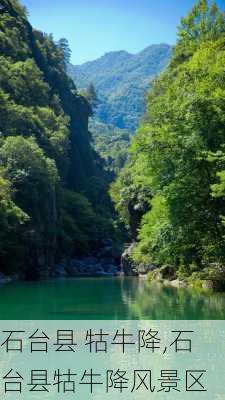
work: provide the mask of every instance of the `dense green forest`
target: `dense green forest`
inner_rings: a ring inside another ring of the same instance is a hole
[[[96,150],[105,161],[107,170],[117,175],[119,169],[123,166],[127,156],[127,148],[129,145],[130,137],[135,131],[146,110],[145,103],[145,94],[149,89],[152,81],[159,73],[165,69],[169,62],[172,50],[171,46],[164,44],[157,45],[151,45],[136,54],[131,54],[125,51],[119,51],[109,52],[97,59],[83,64],[75,66],[69,63],[67,69],[69,74],[74,81],[79,91],[89,99],[91,94],[94,94],[95,102],[93,117],[90,124],[90,130],[92,134],[93,144]]]
[[[0,272],[9,275],[18,274],[22,278],[36,278],[49,276],[60,260],[74,260],[89,256],[90,268],[96,263],[99,273],[119,274],[119,267],[114,265],[112,246],[119,248],[123,240],[132,241],[132,245],[125,251],[130,270],[123,272],[130,273],[150,270],[150,280],[157,276],[196,282],[212,279],[225,289],[225,78],[225,15],[216,5],[205,0],[199,0],[187,17],[182,19],[178,34],[177,44],[174,48],[169,66],[153,82],[147,97],[147,110],[137,131],[131,141],[129,130],[119,128],[119,124],[106,124],[96,117],[101,100],[93,85],[82,95],[68,75],[70,52],[66,38],[55,42],[52,36],[33,29],[27,19],[26,11],[17,0],[1,0],[0,15]],[[171,49],[167,46],[167,56],[162,50],[159,66],[166,65]],[[126,226],[128,232],[125,236],[121,226]],[[116,219],[111,198],[118,215]],[[155,63],[151,59],[150,65],[156,69]],[[103,242],[107,250],[100,250]],[[137,118],[135,110],[132,117]],[[117,179],[111,183],[117,173]]]
[[[134,242],[130,256],[131,261],[137,264],[171,265],[176,271],[176,276],[187,277],[191,275],[193,279],[212,277],[221,281],[225,274],[224,270],[225,260],[225,81],[225,14],[213,3],[209,4],[206,0],[199,0],[186,18],[182,19],[178,34],[178,39],[169,67],[155,81],[147,101],[147,114],[132,142],[129,160],[112,187],[111,192],[121,217],[131,229]]]
[[[125,129],[134,132],[145,111],[145,94],[155,76],[165,69],[169,62],[172,48],[167,44],[157,44],[148,46],[148,47],[136,54],[131,54],[123,50],[119,51],[109,52],[96,60],[75,66],[69,63],[68,72],[79,89],[86,89],[88,85],[93,84],[99,98],[99,105],[96,111],[96,119],[102,123],[113,126],[120,129]]]
[[[85,253],[98,246],[102,239],[113,235],[112,211],[107,191],[109,179],[103,168],[102,161],[90,144],[91,139],[88,129],[88,119],[92,112],[90,103],[78,93],[73,82],[67,75],[66,70],[69,52],[65,39],[55,43],[52,36],[33,29],[27,20],[26,11],[17,0],[1,0],[0,15],[0,228],[0,271],[9,274],[16,272],[28,277],[47,275],[58,259]]]
[[[127,160],[128,154],[128,150],[132,136],[130,132],[124,129],[115,128],[114,126],[105,124],[100,122],[93,117],[90,121],[89,128],[91,132],[93,145],[97,152],[101,157],[104,161],[105,168],[110,174],[111,179],[115,179],[115,177],[123,167]]]

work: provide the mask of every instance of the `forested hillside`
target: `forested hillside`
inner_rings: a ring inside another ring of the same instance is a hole
[[[109,200],[107,196],[107,176],[103,171],[101,161],[90,145],[90,136],[88,130],[88,119],[91,112],[91,106],[85,98],[79,95],[73,82],[66,74],[66,56],[64,46],[55,44],[52,37],[32,28],[27,20],[26,11],[17,0],[1,0],[0,13],[0,228],[0,271],[11,274],[15,272],[30,277],[48,274],[57,259],[82,253],[86,254],[111,232],[111,219]]]
[[[164,44],[159,45],[153,45],[136,54],[131,54],[125,51],[120,51],[110,52],[98,59],[79,66],[74,66],[68,63],[68,72],[76,84],[80,92],[84,94],[88,99],[93,101],[94,108],[93,118],[91,119],[90,130],[92,134],[93,144],[96,150],[105,161],[106,168],[115,174],[122,168],[127,157],[127,149],[129,145],[131,135],[137,127],[140,119],[144,117],[146,106],[145,96],[153,79],[168,65],[171,54],[171,46]]]
[[[98,121],[94,118],[91,118],[89,125],[89,129],[91,133],[93,146],[104,161],[105,168],[109,173],[110,178],[115,180],[115,175],[117,175],[124,165],[127,159],[128,153],[128,149],[130,145],[131,136],[132,136],[130,132],[124,129],[115,128],[113,125],[107,125]]]
[[[145,92],[149,89],[150,83],[154,78],[158,74],[167,66],[171,55],[171,48],[168,44],[151,45],[137,54],[131,54],[125,51],[110,52],[98,59],[79,66],[70,65],[68,69],[70,75],[73,79],[79,89],[87,89],[89,84],[93,84],[97,92],[99,102],[95,117],[102,123],[109,124],[121,129],[126,129],[132,132],[136,129],[139,121],[145,111]]]
[[[187,17],[183,19],[179,28],[177,44],[170,64],[166,71],[157,78],[148,96],[146,117],[135,136],[130,149],[130,160],[121,173],[117,181],[112,188],[112,194],[122,218],[130,227],[135,243],[132,248],[130,257],[134,263],[155,264],[156,266],[169,265],[178,270],[177,276],[191,276],[195,280],[208,277],[224,284],[225,248],[224,244],[225,232],[225,62],[225,15],[214,3],[210,5],[206,0],[200,0]]]

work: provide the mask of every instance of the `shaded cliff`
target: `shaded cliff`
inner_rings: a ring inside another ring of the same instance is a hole
[[[0,270],[11,273],[20,271],[29,277],[47,274],[53,267],[56,259],[87,252],[96,245],[108,234],[112,233],[110,218],[110,205],[107,195],[108,178],[103,170],[101,161],[90,145],[90,136],[88,130],[88,119],[91,112],[91,106],[85,98],[79,95],[73,82],[66,74],[65,60],[62,51],[55,43],[51,35],[47,35],[32,28],[26,17],[26,10],[15,0],[2,0],[0,10],[0,178]]]

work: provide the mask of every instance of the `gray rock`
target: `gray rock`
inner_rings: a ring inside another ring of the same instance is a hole
[[[0,272],[0,284],[4,284],[8,283],[12,281],[12,278],[7,276]]]
[[[118,266],[116,265],[111,264],[113,265],[108,265],[104,267],[104,271],[107,273],[111,274],[116,275],[120,272]]]
[[[132,260],[131,255],[135,245],[135,243],[133,243],[127,247],[124,251],[121,257],[121,270],[125,275],[130,276],[137,276],[138,274],[138,265]]]
[[[153,271],[152,275],[152,279],[154,282],[154,280],[158,281],[162,281],[163,280],[163,276],[161,271],[159,270],[161,269],[157,269]]]
[[[107,246],[103,248],[98,252],[98,258],[111,257],[113,256],[113,252],[114,252],[112,247],[111,246]]]
[[[113,244],[113,240],[109,238],[102,241],[103,248],[104,247],[111,247],[112,249]]]
[[[138,271],[140,275],[146,275],[150,272],[155,270],[157,267],[156,265],[152,264],[148,264],[141,263],[138,267]]]
[[[82,259],[82,262],[86,264],[87,265],[94,265],[98,263],[98,259],[95,257],[86,257]]]
[[[64,277],[68,276],[68,272],[67,272],[65,267],[64,264],[60,264],[56,265],[53,272],[52,271],[52,276],[57,277]]]
[[[102,265],[107,265],[114,264],[114,260],[115,261],[113,257],[102,257],[104,258],[100,258],[100,261]]]
[[[81,262],[80,260],[75,259],[71,259],[69,264],[69,268],[78,268],[80,266]]]
[[[173,266],[169,265],[163,265],[160,269],[161,275],[162,273],[162,278],[165,279],[172,280],[170,281],[176,280],[176,270]]]
[[[168,282],[174,287],[179,288],[187,288],[187,286],[186,282],[182,281],[178,279],[176,279],[174,280]]]
[[[78,258],[74,258],[64,262],[60,262],[60,264],[55,266],[54,271],[54,276],[66,276],[66,274],[70,276],[107,276],[118,275],[120,268],[118,264],[118,253],[117,256],[117,261],[113,254],[113,243],[111,239],[107,239],[102,242],[102,248],[98,250],[92,255],[86,257]]]
[[[216,290],[218,289],[218,285],[215,281],[208,279],[209,280],[204,280],[202,284],[202,288],[206,290]]]

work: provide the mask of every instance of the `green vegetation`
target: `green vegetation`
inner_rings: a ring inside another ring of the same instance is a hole
[[[189,285],[221,289],[225,288],[225,88],[225,15],[213,4],[199,0],[189,15],[182,20],[172,58],[167,70],[155,79],[147,99],[147,111],[128,151],[130,136],[128,127],[132,133],[143,110],[143,94],[152,79],[167,63],[171,49],[168,45],[153,46],[134,56],[125,52],[109,53],[97,61],[81,67],[82,81],[90,84],[81,95],[67,73],[71,53],[67,39],[62,39],[55,43],[52,36],[33,29],[26,18],[26,11],[17,0],[2,0],[0,19],[0,265],[0,271],[11,275],[15,273],[28,278],[48,276],[57,261],[84,255],[92,255],[107,238],[121,241],[124,233],[119,220],[115,222],[113,209],[108,193],[108,187],[113,178],[119,174],[111,189],[111,195],[121,219],[128,229],[134,244],[127,251],[128,261],[137,270],[150,271],[148,279],[183,281]],[[95,81],[91,79],[95,74],[99,70]]]
[[[128,155],[128,148],[130,144],[130,135],[128,131],[113,127],[112,125],[107,125],[100,122],[93,118],[92,118],[90,122],[89,127],[91,134],[94,147],[96,151],[102,158],[105,162],[105,167],[111,174],[113,179],[116,173],[117,175],[124,165],[127,159]]]
[[[159,265],[168,264],[180,269],[189,276],[193,271],[211,271],[215,265],[225,265],[225,249],[224,245],[225,233],[225,82],[224,78],[225,52],[225,16],[214,3],[210,4],[205,0],[200,0],[187,17],[182,20],[178,35],[178,41],[170,64],[166,71],[157,78],[148,96],[146,117],[133,140],[130,150],[130,159],[111,190],[118,211],[123,219],[130,227],[136,244],[131,257],[138,263],[152,263]]]
[[[101,122],[122,129],[126,129],[131,132],[135,130],[145,110],[145,105],[144,96],[149,87],[152,80],[157,75],[167,66],[171,55],[171,48],[168,44],[151,45],[139,53],[135,54],[131,54],[125,51],[120,51],[110,52],[98,59],[79,66],[74,66],[70,64],[67,69],[70,75],[79,89],[86,89],[90,84],[94,84],[98,96],[100,100],[98,108],[96,111],[96,119]]]
[[[139,121],[142,117],[145,111],[145,94],[148,89],[154,77],[165,68],[169,61],[171,53],[171,46],[164,44],[150,46],[136,55],[130,54],[125,51],[111,52],[96,60],[84,64],[80,66],[75,66],[68,64],[67,68],[69,74],[74,81],[80,91],[88,100],[92,104],[93,114],[90,126],[90,131],[92,135],[94,147],[105,161],[107,170],[114,176],[123,167],[127,157],[127,149],[129,145],[131,135],[137,127]]]
[[[28,278],[48,274],[56,260],[89,252],[99,244],[102,239],[113,235],[112,216],[110,201],[107,195],[108,177],[104,171],[101,160],[90,144],[90,136],[88,130],[88,119],[91,114],[91,106],[85,98],[78,94],[74,82],[66,75],[66,67],[70,57],[70,50],[66,39],[61,39],[58,43],[54,43],[52,36],[32,29],[26,18],[26,12],[17,0],[2,0],[0,19],[0,198],[0,271],[8,274],[19,273]]]

